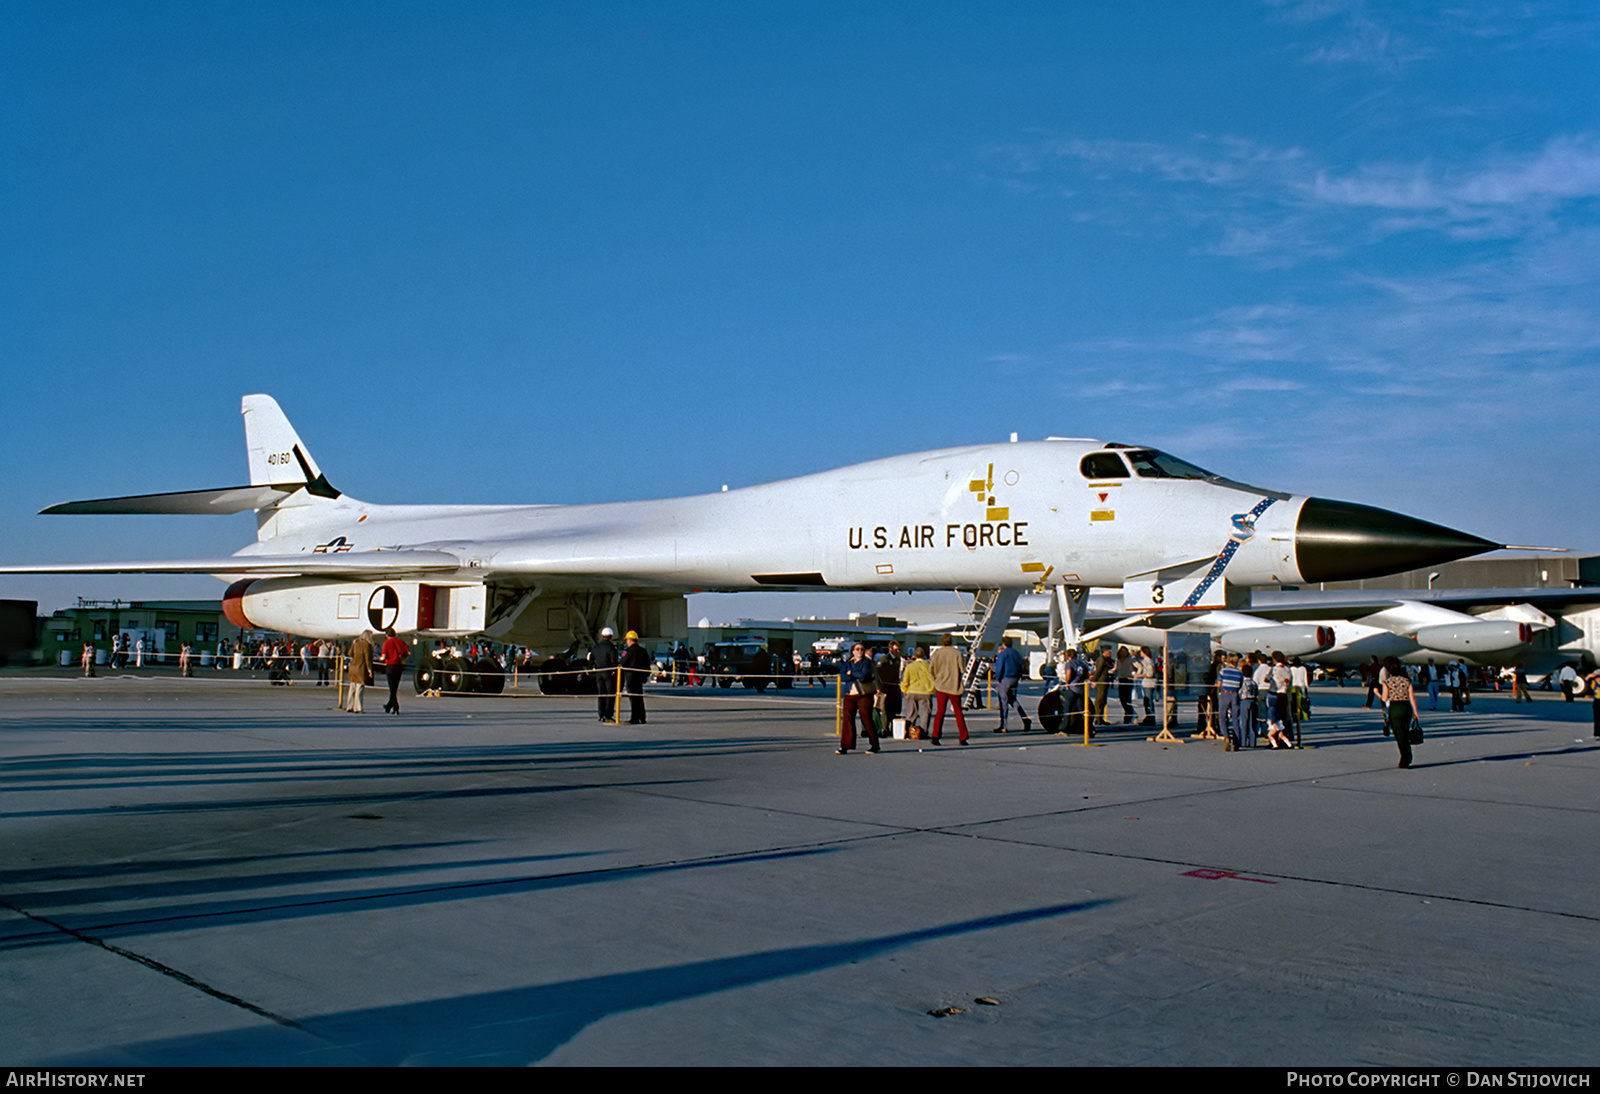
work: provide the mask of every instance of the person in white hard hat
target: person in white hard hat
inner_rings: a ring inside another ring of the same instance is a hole
[[[615,721],[618,654],[612,641],[614,630],[608,626],[601,629],[599,640],[591,650],[590,661],[597,690],[598,717],[600,722],[610,723]]]

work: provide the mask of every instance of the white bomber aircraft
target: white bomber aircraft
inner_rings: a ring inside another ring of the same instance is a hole
[[[1058,633],[1075,642],[1090,586],[1121,587],[1126,610],[1191,612],[1237,607],[1251,585],[1308,583],[1377,576],[1475,554],[1499,546],[1487,540],[1378,508],[1283,493],[1226,480],[1156,450],[1077,438],[981,445],[900,456],[775,483],[693,497],[590,505],[380,505],[359,501],[333,489],[273,398],[259,394],[243,398],[250,486],[72,502],[43,510],[69,514],[228,513],[255,510],[259,539],[227,558],[3,567],[3,573],[210,573],[232,582],[223,603],[234,623],[313,637],[347,638],[371,626],[437,636],[477,634],[546,648],[589,639],[603,624],[636,629],[647,639],[687,633],[686,591],[766,589],[989,589],[989,613],[1002,627],[1019,592],[1052,592]]]

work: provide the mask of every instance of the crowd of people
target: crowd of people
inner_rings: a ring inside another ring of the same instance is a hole
[[[840,668],[839,755],[855,750],[858,730],[868,739],[867,753],[880,751],[880,735],[903,716],[905,737],[939,745],[946,707],[954,710],[962,746],[970,739],[963,711],[962,659],[948,635],[930,654],[927,646],[915,646],[910,660],[902,660],[898,641],[878,655],[867,642],[856,643]],[[1179,680],[1168,682],[1194,699],[1201,735],[1220,737],[1227,752],[1260,747],[1284,751],[1300,746],[1302,726],[1312,715],[1310,665],[1280,652],[1236,654],[1217,651],[1196,681],[1183,664],[1173,666]],[[1155,707],[1165,673],[1160,657],[1150,649],[1105,644],[1093,655],[1070,648],[1059,663],[1057,684],[1048,691],[1037,708],[1041,720],[1057,734],[1088,733],[1116,724],[1106,714],[1115,687],[1123,725],[1156,725]],[[1462,660],[1404,666],[1392,656],[1363,668],[1361,677],[1368,690],[1366,709],[1379,705],[1381,734],[1397,743],[1402,769],[1413,764],[1412,747],[1422,741],[1420,695],[1427,695],[1430,711],[1438,710],[1441,691],[1449,693],[1452,712],[1469,708],[1475,671]],[[1000,722],[994,733],[1012,732],[1011,714],[1021,717],[1021,732],[1031,732],[1032,722],[1016,694],[1025,672],[1023,661],[1008,639],[1002,641],[988,668],[997,695]],[[1586,688],[1594,700],[1596,738],[1600,736],[1600,668],[1585,675],[1574,661],[1552,674],[1546,686],[1558,687],[1569,703]],[[1513,700],[1532,702],[1522,669],[1514,670]],[[1176,702],[1169,697],[1163,724],[1176,728]]]
[[[836,666],[816,652],[810,665],[794,654],[795,680],[836,672],[840,694],[838,754],[855,751],[858,733],[868,740],[867,753],[879,752],[881,737],[901,718],[906,737],[941,746],[947,711],[956,721],[958,745],[969,744],[962,654],[948,634],[935,646],[915,645],[906,657],[898,640],[888,640],[880,654],[868,641],[857,642]],[[1185,661],[1174,664],[1171,683],[1196,700],[1198,729],[1223,739],[1228,752],[1258,747],[1289,749],[1299,746],[1302,723],[1311,717],[1310,671],[1297,656],[1217,652],[1195,681]],[[1058,681],[1038,706],[1039,720],[1057,733],[1095,732],[1113,725],[1155,726],[1157,701],[1167,669],[1152,649],[1104,642],[1094,654],[1070,648],[1058,663]],[[265,671],[273,685],[291,685],[295,673],[329,687],[341,676],[340,707],[356,714],[363,711],[363,690],[381,669],[390,690],[384,712],[400,714],[399,691],[413,650],[390,627],[382,636],[368,630],[354,641],[270,639],[218,643],[212,667]],[[1402,768],[1412,765],[1412,747],[1422,739],[1420,695],[1437,712],[1442,692],[1448,695],[1451,712],[1467,711],[1474,691],[1502,686],[1499,673],[1457,660],[1410,665],[1375,657],[1358,671],[1366,693],[1364,709],[1379,708],[1383,735],[1395,739]],[[630,630],[620,651],[608,626],[585,655],[572,654],[559,675],[577,678],[596,695],[599,721],[616,723],[618,695],[627,694],[631,725],[647,724],[643,690],[650,679],[691,686],[718,682],[710,650],[695,656],[681,642],[662,658],[653,657]],[[1009,639],[1004,639],[985,668],[998,701],[999,733],[1014,732],[1013,714],[1023,733],[1031,732],[1034,721],[1018,697],[1019,683],[1028,676],[1026,663]],[[551,664],[526,647],[480,642],[458,652],[440,643],[434,657],[461,653],[473,666],[488,660],[508,673],[549,674]],[[1573,703],[1581,692],[1595,697],[1595,735],[1600,738],[1600,668],[1585,674],[1579,662],[1569,662],[1543,681]],[[109,663],[114,668],[141,667],[147,654],[142,639],[114,636]],[[1504,674],[1514,702],[1532,702],[1525,671],[1516,666]],[[192,642],[184,642],[176,658],[182,675],[192,676],[200,658]],[[85,643],[82,662],[85,675],[95,675],[96,649]],[[1169,697],[1162,722],[1169,730],[1177,725],[1175,704]],[[1113,693],[1118,701],[1120,722],[1107,712]]]
[[[869,742],[868,753],[880,750],[879,736],[903,717],[906,737],[941,746],[946,712],[955,718],[959,746],[969,744],[962,654],[948,634],[936,646],[916,645],[906,658],[897,639],[889,641],[881,654],[868,642],[856,642],[837,670],[841,690],[839,755],[854,751],[858,726]],[[1144,712],[1143,724],[1154,724],[1154,705],[1159,679],[1159,662],[1147,647],[1134,654],[1125,649],[1114,655],[1108,647],[1095,664],[1069,650],[1061,666],[1060,689],[1066,706],[1057,718],[1058,732],[1069,732],[1083,714],[1086,694],[1093,697],[1093,726],[1105,725],[1105,708],[1113,682],[1117,685],[1125,724],[1134,722],[1137,709]],[[1021,732],[1032,732],[1033,721],[1017,695],[1028,666],[1009,638],[1003,638],[986,670],[997,697],[1000,722],[994,733],[1012,732],[1012,714],[1020,721]]]

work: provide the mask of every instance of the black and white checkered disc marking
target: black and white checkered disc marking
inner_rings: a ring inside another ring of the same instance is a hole
[[[399,615],[399,598],[397,593],[392,587],[385,585],[378,588],[371,594],[368,604],[368,618],[374,630],[382,631],[396,623]]]

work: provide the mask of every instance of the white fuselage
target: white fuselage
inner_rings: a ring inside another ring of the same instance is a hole
[[[396,548],[444,550],[462,558],[461,580],[491,571],[499,581],[518,574],[545,584],[581,582],[585,587],[715,589],[807,586],[910,589],[1058,584],[1119,586],[1129,574],[1214,557],[1234,538],[1238,544],[1227,563],[1227,580],[1237,585],[1297,582],[1293,528],[1304,499],[1210,481],[1156,478],[1090,479],[1080,471],[1080,458],[1103,447],[1100,442],[1059,440],[969,447],[896,457],[766,485],[685,498],[574,506],[382,506],[344,498],[303,508],[284,506],[262,526],[263,539],[241,554],[311,553],[339,536],[352,551]],[[1264,506],[1241,534],[1237,518]]]

